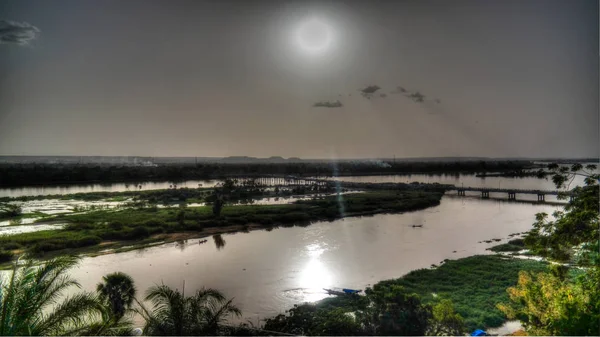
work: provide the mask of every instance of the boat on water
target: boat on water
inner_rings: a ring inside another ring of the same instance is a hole
[[[361,292],[363,291],[361,290],[357,290],[345,288],[340,289],[342,290],[328,289],[324,288],[324,289],[328,294],[333,295],[346,295],[357,294]]]

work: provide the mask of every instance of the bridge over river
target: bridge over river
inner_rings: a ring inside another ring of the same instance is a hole
[[[518,189],[495,188],[483,187],[455,187],[453,188],[449,188],[448,191],[456,190],[459,196],[465,196],[465,192],[469,191],[474,192],[482,192],[482,198],[489,198],[489,192],[498,193],[507,193],[509,200],[516,200],[516,194],[528,194],[537,195],[539,201],[545,201],[545,195],[566,195],[572,197],[572,192],[568,191],[544,190]]]
[[[256,183],[262,186],[302,186],[340,184],[345,187],[356,188],[365,187],[369,185],[381,185],[393,189],[396,185],[411,186],[414,184],[394,183],[362,183],[339,181],[326,178],[315,178],[301,177],[286,175],[257,175],[255,176],[246,176],[242,178],[236,178],[241,181],[252,180]],[[526,194],[537,195],[539,201],[544,203],[546,195],[564,195],[572,197],[573,193],[570,191],[546,190],[522,189],[501,188],[479,187],[469,187],[450,185],[443,185],[439,184],[440,188],[449,191],[457,191],[459,196],[465,196],[465,192],[481,192],[481,197],[485,199],[489,198],[490,193],[506,193],[508,196],[508,200],[516,200],[516,194]]]

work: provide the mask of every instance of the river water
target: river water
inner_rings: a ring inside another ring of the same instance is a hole
[[[557,190],[551,180],[532,178],[515,178],[495,177],[479,178],[472,174],[448,175],[437,175],[414,174],[410,175],[387,175],[365,176],[348,176],[329,178],[343,181],[380,183],[389,182],[406,183],[415,182],[449,184],[467,187],[512,188],[519,189],[530,189]],[[96,192],[118,192],[140,190],[149,190],[168,189],[174,185],[169,182],[147,182],[135,185],[122,183],[49,186],[43,186],[8,188],[0,188],[0,197],[12,197],[46,195],[57,195]],[[185,187],[189,188],[206,187],[214,187],[220,180],[190,180],[177,183],[178,188]],[[572,187],[583,184],[583,177],[577,176],[572,183]]]
[[[500,199],[483,200],[474,193],[470,196],[460,197],[449,192],[443,197],[440,205],[425,210],[400,214],[350,218],[329,222],[321,222],[305,227],[283,228],[225,235],[219,239],[209,238],[208,242],[200,244],[198,238],[182,243],[171,243],[123,253],[84,258],[80,266],[71,273],[79,281],[85,290],[94,291],[102,276],[112,272],[123,271],[134,277],[141,298],[149,286],[162,283],[181,289],[184,280],[187,295],[202,287],[212,287],[222,291],[242,309],[244,318],[254,321],[282,313],[297,303],[319,300],[327,296],[322,288],[340,287],[362,289],[381,280],[399,277],[415,269],[427,268],[444,260],[490,253],[485,249],[507,241],[508,234],[530,230],[537,212],[551,213],[561,206],[527,202],[508,202],[503,194],[489,195]],[[551,190],[555,189],[551,181],[532,178],[478,178],[472,175],[446,176],[412,175],[408,176],[370,176],[336,178],[347,181],[378,182],[434,182],[475,187],[503,187]],[[25,188],[17,190],[0,189],[0,196],[6,196],[85,192],[98,189],[89,185],[67,189],[58,192],[49,188]],[[111,191],[126,190],[124,183],[101,187]],[[143,189],[168,188],[168,183],[145,184]],[[177,186],[210,186],[209,182],[185,182]],[[537,200],[537,196],[517,195],[518,200]],[[571,187],[582,184],[582,179],[576,179]],[[495,238],[502,242],[478,243]],[[412,228],[412,224],[423,224],[423,228]]]
[[[0,197],[15,197],[26,196],[49,195],[59,195],[80,193],[101,192],[119,192],[141,190],[154,190],[167,189],[173,187],[173,182],[146,182],[142,183],[134,184],[119,183],[97,184],[64,185],[54,186],[43,186],[4,188],[0,188]],[[175,185],[179,188],[182,187],[192,188],[203,187],[214,187],[220,180],[188,180],[190,181],[179,182]]]
[[[445,196],[439,206],[411,213],[343,219],[331,222],[319,222],[307,227],[280,228],[269,231],[263,230],[221,236],[225,243],[210,238],[205,244],[199,244],[197,238],[186,243],[173,243],[124,253],[85,258],[79,268],[72,273],[82,284],[84,289],[93,291],[103,275],[118,271],[126,272],[133,277],[141,294],[151,285],[163,283],[181,289],[183,282],[187,293],[204,286],[220,289],[241,308],[245,319],[256,320],[282,313],[294,304],[322,299],[327,296],[322,288],[341,287],[362,289],[381,280],[399,277],[414,269],[425,268],[444,260],[489,253],[485,249],[498,243],[477,243],[484,240],[498,238],[505,242],[509,234],[529,230],[537,212],[553,213],[557,206],[520,203],[451,196]],[[411,224],[423,224],[423,228],[412,228]]]

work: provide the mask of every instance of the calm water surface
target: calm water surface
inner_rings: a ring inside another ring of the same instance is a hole
[[[322,299],[327,296],[322,288],[343,287],[362,289],[381,280],[399,277],[414,269],[426,268],[443,260],[489,253],[484,249],[499,243],[487,244],[477,242],[494,238],[506,239],[508,234],[530,230],[536,212],[552,213],[558,207],[449,196],[445,196],[439,206],[411,213],[345,219],[332,222],[320,222],[307,227],[296,227],[223,235],[224,244],[211,238],[205,244],[198,244],[198,239],[180,243],[166,244],[141,250],[84,259],[80,267],[71,273],[82,283],[84,289],[93,291],[103,275],[118,271],[129,273],[135,280],[141,295],[150,286],[161,282],[180,289],[184,280],[186,292],[205,286],[220,289],[242,309],[245,317],[254,320],[271,316],[283,312],[294,304]],[[412,228],[411,224],[423,224],[423,228]]]
[[[479,178],[473,175],[436,175],[414,174],[408,175],[346,176],[342,177],[328,178],[342,181],[380,183],[386,182],[409,183],[414,181],[428,183],[452,184],[457,186],[474,187],[506,188],[525,189],[557,190],[550,179],[524,178],[491,177]],[[0,197],[11,197],[45,195],[55,195],[96,192],[115,192],[132,191],[138,189],[133,184],[116,183],[114,184],[95,184],[60,186],[46,186],[11,188],[0,188]],[[176,187],[196,188],[200,186],[205,187],[214,187],[220,180],[191,180],[178,183]],[[173,183],[165,182],[148,182],[142,184],[142,190],[169,189]],[[577,176],[572,183],[571,188],[583,184],[583,177]]]
[[[434,176],[419,174],[407,175],[402,176],[398,175],[368,176],[354,176],[338,177],[332,178],[339,181],[358,182],[383,183],[389,182],[402,183],[406,183],[415,182],[449,184],[457,186],[472,187],[504,188],[521,189],[557,190],[551,179],[541,179],[529,177],[521,178],[493,177],[481,178],[474,175],[450,175]],[[571,184],[571,188],[583,185],[584,177],[576,176]]]
[[[146,182],[135,185],[123,183],[103,184],[89,184],[73,185],[51,186],[20,187],[14,188],[0,188],[0,197],[15,197],[26,196],[49,195],[57,195],[81,193],[100,192],[119,192],[140,190],[139,185],[142,185],[141,190],[157,190],[170,188],[174,184],[171,182]],[[190,188],[205,187],[214,187],[220,180],[191,180],[177,183],[177,188],[184,187]]]
[[[413,174],[409,175],[348,176],[331,178],[337,180],[353,182],[370,182],[374,183],[387,182],[411,182],[415,181],[429,183],[453,184],[457,186],[474,187],[529,189],[557,190],[550,179],[539,179],[530,177],[522,178],[491,177],[479,178],[472,174],[444,175]],[[45,195],[54,195],[96,192],[118,192],[139,190],[139,184],[115,183],[111,184],[90,184],[55,186],[45,186],[10,188],[0,188],[0,197],[11,197]],[[214,187],[221,180],[190,180],[177,183],[177,187],[196,188],[200,186],[205,187]],[[167,189],[173,186],[173,182],[146,182],[142,184],[141,190],[148,190]],[[583,185],[583,177],[577,176],[572,183],[571,187]],[[584,163],[597,165],[599,163]]]

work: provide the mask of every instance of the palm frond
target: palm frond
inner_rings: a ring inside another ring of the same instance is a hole
[[[64,300],[63,302],[54,308],[48,315],[44,315],[39,323],[36,327],[36,332],[40,334],[54,334],[59,333],[67,327],[77,327],[83,325],[89,317],[97,317],[102,315],[104,309],[97,297],[90,293],[80,293]]]

